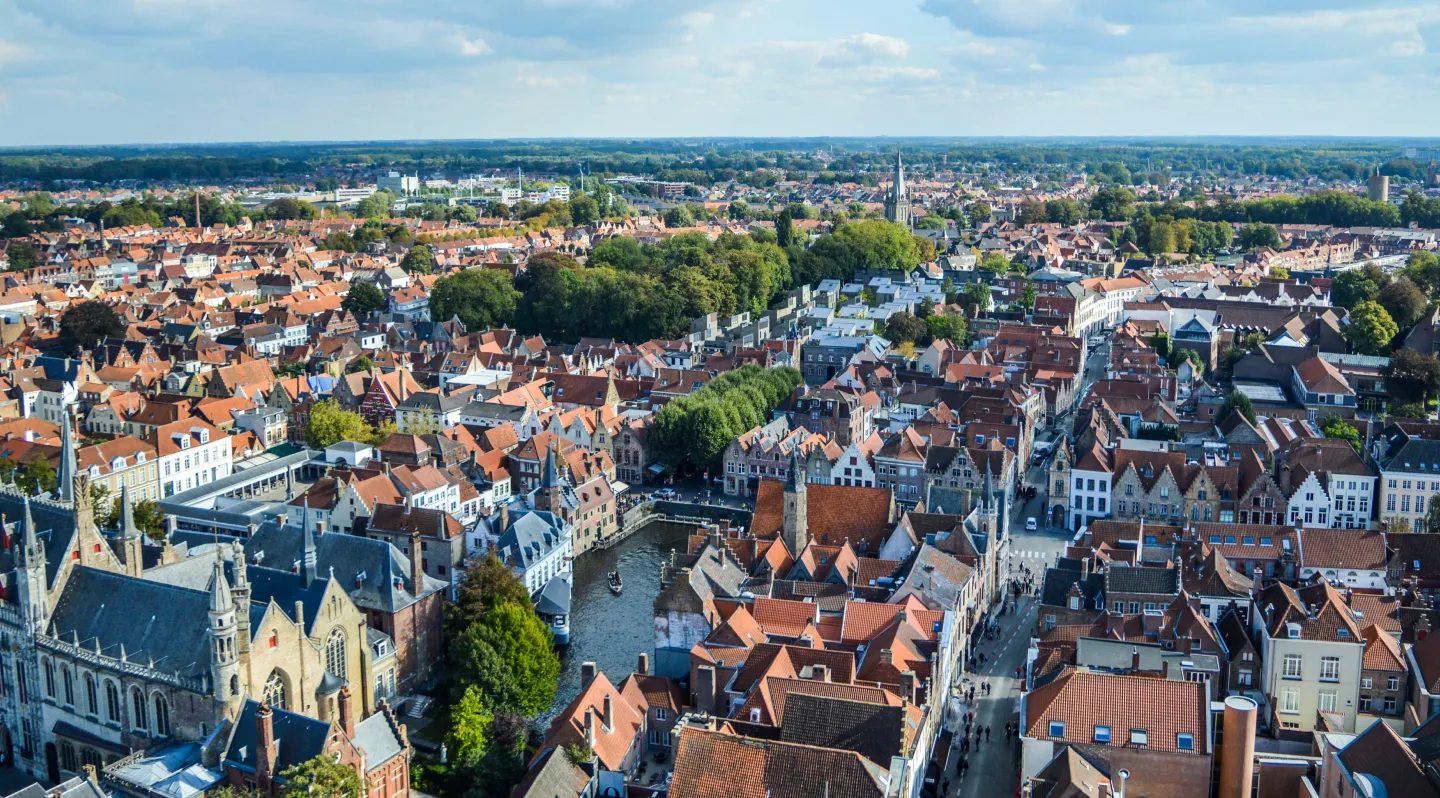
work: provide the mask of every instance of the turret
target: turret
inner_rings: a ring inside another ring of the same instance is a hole
[[[563,515],[564,506],[563,499],[563,488],[564,484],[559,475],[555,447],[551,446],[547,451],[541,483],[535,497],[534,505],[536,510],[550,512],[557,515]]]
[[[143,537],[135,522],[132,501],[128,484],[122,483],[120,496],[121,514],[118,544],[120,558],[125,565],[126,573],[132,576],[140,576],[143,570]]]
[[[313,526],[310,519],[308,500],[307,496],[302,519],[302,541],[301,575],[304,586],[308,588],[314,581],[316,577],[318,555]]]
[[[229,583],[224,572],[224,564],[217,546],[210,592],[208,612],[211,641],[210,662],[214,693],[217,700],[228,704],[243,697],[239,682],[239,668],[237,644],[236,611]]]
[[[798,442],[792,447],[790,468],[783,494],[782,540],[792,556],[798,557],[808,543],[808,511],[806,482],[804,469],[799,457],[799,446]]]
[[[250,613],[250,589],[248,583],[247,566],[243,546],[238,540],[233,544],[234,584],[232,590],[233,599],[236,609],[237,649],[240,660],[244,662],[248,658],[251,634]]]

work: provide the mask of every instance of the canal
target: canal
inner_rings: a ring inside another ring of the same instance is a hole
[[[541,729],[580,692],[580,663],[592,660],[614,684],[634,670],[639,652],[653,653],[653,602],[658,594],[661,563],[668,561],[672,549],[684,554],[688,536],[696,526],[665,521],[652,521],[612,549],[591,551],[575,561],[569,646],[562,653],[562,667],[555,704],[541,723]],[[618,596],[610,593],[605,574],[618,569],[622,575],[624,591]]]

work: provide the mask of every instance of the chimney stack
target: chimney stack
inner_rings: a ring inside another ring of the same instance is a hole
[[[423,592],[425,581],[424,577],[425,573],[424,569],[423,548],[420,534],[418,528],[411,532],[410,550],[411,564],[411,576],[413,587],[413,592],[418,596]]]
[[[901,697],[906,703],[911,704],[918,705],[917,694],[917,680],[916,673],[912,670],[905,670],[900,674],[901,682]]]
[[[582,689],[586,688],[594,681],[597,671],[596,663],[592,661],[587,661],[582,663],[581,668],[581,685]]]
[[[588,708],[585,712],[585,718],[584,722],[586,743],[593,750],[598,739],[596,729],[596,714],[594,708]]]
[[[636,671],[637,675],[645,676],[649,675],[649,654],[643,652],[638,655],[637,667]]]
[[[352,705],[352,697],[350,689],[348,685],[341,687],[338,700],[339,721],[347,738],[353,740],[355,736],[355,723]]]
[[[613,722],[614,718],[613,709],[613,700],[611,695],[607,694],[603,698],[603,716],[602,714],[603,726],[607,733],[613,731]]]
[[[277,751],[273,725],[273,712],[267,703],[262,702],[257,709],[255,718],[257,727],[256,773],[257,787],[264,794],[269,794],[273,782]]]
[[[1221,753],[1221,768],[1219,790],[1219,798],[1250,798],[1252,791],[1252,778],[1256,733],[1257,704],[1251,699],[1239,696],[1225,698],[1223,723],[1225,732],[1225,744]]]
[[[694,702],[695,709],[703,713],[708,713],[714,710],[716,673],[713,665],[704,665],[697,668]]]
[[[1141,668],[1141,656],[1137,647],[1136,649],[1132,649],[1132,657],[1131,670],[1138,672]]]

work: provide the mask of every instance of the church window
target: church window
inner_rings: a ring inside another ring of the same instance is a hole
[[[271,674],[265,686],[263,695],[265,702],[272,707],[283,709],[287,709],[286,698],[286,690],[284,681],[279,671],[275,670]]]
[[[68,666],[62,666],[61,670],[64,693],[64,701],[67,706],[74,706],[74,694],[72,673]]]
[[[170,726],[168,708],[168,703],[163,694],[156,693],[153,698],[155,722],[155,731],[158,736],[169,736],[170,732]]]
[[[121,716],[121,707],[119,693],[118,689],[115,683],[111,681],[105,681],[106,707],[106,719],[112,722],[119,723]]]
[[[148,710],[144,696],[139,688],[132,688],[131,692],[133,713],[131,721],[132,728],[137,729],[144,730],[149,728]]]
[[[326,669],[334,675],[342,679],[347,678],[346,638],[343,631],[337,627],[332,631],[327,640],[325,651]]]
[[[43,667],[46,696],[54,698],[56,694],[54,667],[52,660],[46,659],[43,663]]]
[[[86,709],[89,715],[98,715],[99,708],[97,690],[95,680],[92,674],[86,673],[84,678],[87,702]]]
[[[60,766],[62,770],[72,772],[77,772],[77,768],[76,752],[73,744],[68,741],[62,741],[60,748]]]

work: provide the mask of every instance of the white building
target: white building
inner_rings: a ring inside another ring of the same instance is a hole
[[[222,431],[198,419],[188,418],[157,427],[152,434],[150,441],[156,448],[159,456],[161,496],[166,497],[215,481],[232,473],[232,455],[229,436]]]

